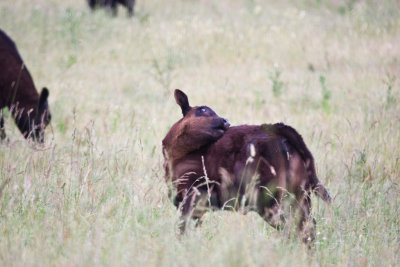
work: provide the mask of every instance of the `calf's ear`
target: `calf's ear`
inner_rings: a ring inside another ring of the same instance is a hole
[[[49,92],[47,88],[43,88],[40,95],[38,105],[39,110],[45,108],[46,102],[47,104],[47,99],[49,95]]]
[[[174,96],[177,104],[181,107],[183,116],[184,116],[189,112],[191,108],[189,104],[188,99],[185,93],[178,89],[176,89],[174,93]]]

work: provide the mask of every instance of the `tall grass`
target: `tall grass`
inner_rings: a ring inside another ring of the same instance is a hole
[[[9,115],[6,119],[7,140],[0,145],[0,266],[39,265],[83,266],[92,265],[196,266],[335,265],[396,265],[400,260],[400,149],[399,66],[400,18],[398,1],[320,1],[307,0],[299,1],[224,0],[220,1],[138,1],[135,17],[129,20],[122,11],[116,19],[101,10],[92,14],[84,1],[17,0],[0,2],[0,27],[14,39],[38,89],[46,85],[50,90],[51,123],[45,145],[40,146],[24,141]],[[176,87],[188,93],[192,105],[207,104],[235,125],[282,121],[295,127],[303,136],[314,155],[319,176],[335,199],[330,208],[315,197],[313,211],[318,226],[315,247],[311,252],[296,239],[289,239],[263,222],[256,214],[242,215],[225,212],[209,212],[201,227],[190,229],[188,235],[178,238],[176,234],[178,214],[168,198],[163,176],[161,142],[169,127],[182,116],[171,94]],[[272,66],[279,66],[279,75],[275,74]]]

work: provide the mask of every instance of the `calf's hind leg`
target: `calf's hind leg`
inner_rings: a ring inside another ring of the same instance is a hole
[[[280,188],[276,188],[274,193],[267,188],[264,188],[260,190],[258,198],[257,203],[258,214],[269,224],[278,230],[282,230],[286,223],[286,219],[283,212],[281,205],[283,194],[282,190]]]
[[[296,195],[295,209],[296,215],[299,215],[297,223],[297,231],[299,235],[304,243],[309,244],[313,242],[315,238],[315,221],[311,214],[311,194],[309,186],[310,182],[310,177],[306,168],[303,160],[297,152],[294,152],[290,158],[290,185],[291,191]]]
[[[307,244],[308,244],[312,243],[315,239],[315,229],[316,223],[314,218],[312,217],[311,212],[311,199],[309,193],[306,193],[298,203],[299,213],[300,211],[300,216],[298,224],[298,231],[300,234],[303,242]]]
[[[286,171],[280,169],[277,174],[277,182],[278,186],[273,199],[273,203],[268,197],[269,195],[264,192],[258,200],[259,209],[259,214],[272,226],[277,229],[282,229],[285,225],[289,226],[288,230],[291,231],[292,227],[297,228],[297,235],[301,238],[303,242],[309,244],[315,239],[314,231],[315,227],[315,221],[312,217],[311,212],[311,203],[310,192],[306,189],[306,185],[309,179],[304,164],[304,162],[298,154],[293,152],[290,156]],[[287,194],[288,198],[283,196]],[[287,184],[283,182],[287,180]]]
[[[315,221],[311,214],[311,201],[309,195],[303,196],[301,200],[296,200],[290,204],[290,213],[285,213],[287,212],[286,208],[282,208],[280,203],[276,203],[271,206],[264,207],[262,212],[259,211],[260,216],[270,225],[278,230],[287,229],[284,227],[288,226],[287,230],[291,231],[292,227],[296,227],[297,234],[302,240],[306,244],[310,244],[314,241],[315,237]],[[298,217],[295,215],[299,215]]]

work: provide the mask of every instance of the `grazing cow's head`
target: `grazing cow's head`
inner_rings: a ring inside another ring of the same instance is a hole
[[[34,110],[29,111],[25,114],[26,113],[20,113],[20,116],[16,116],[16,121],[19,129],[25,138],[31,138],[35,141],[42,143],[44,140],[44,131],[47,125],[50,123],[51,117],[47,99],[49,95],[49,92],[47,88],[43,88],[41,93],[37,104]]]
[[[183,118],[173,125],[163,142],[165,148],[172,148],[179,156],[198,149],[201,147],[217,140],[223,135],[230,125],[226,119],[220,117],[210,108],[206,106],[199,106],[191,107],[185,93],[178,89],[176,89],[174,93],[175,99],[178,105],[181,107]]]

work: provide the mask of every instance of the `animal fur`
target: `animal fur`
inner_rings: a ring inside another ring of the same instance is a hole
[[[47,100],[49,93],[48,89],[43,88],[40,96],[36,89],[32,78],[19,53],[15,44],[11,39],[4,31],[0,30],[0,110],[6,107],[10,110],[19,129],[25,138],[31,137],[38,141],[43,141],[43,136],[44,130],[51,118]],[[6,137],[4,129],[4,120],[1,112],[0,119],[0,135],[3,140]]]
[[[216,113],[206,106],[191,107],[185,94],[177,89],[175,93],[176,102],[180,105],[184,117],[174,124],[162,142],[164,158],[165,178],[170,185],[170,194],[175,205],[181,209],[182,214],[181,231],[184,231],[190,218],[200,219],[205,210],[200,204],[213,208],[220,208],[246,211],[255,211],[270,224],[278,229],[286,225],[287,217],[282,212],[282,207],[287,194],[291,195],[293,199],[287,201],[291,207],[299,213],[298,225],[297,229],[306,243],[314,239],[314,221],[311,215],[311,200],[310,196],[312,192],[327,202],[331,202],[331,197],[316,175],[314,159],[299,133],[293,128],[282,123],[257,125],[245,125],[230,127],[226,120],[219,117]],[[207,115],[198,111],[203,108],[211,111]]]

